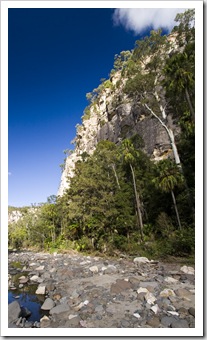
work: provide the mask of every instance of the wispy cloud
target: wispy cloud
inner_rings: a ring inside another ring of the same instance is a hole
[[[174,20],[177,13],[184,12],[186,9],[166,8],[129,8],[127,9],[123,8],[115,9],[113,16],[113,21],[115,25],[122,25],[128,30],[132,30],[136,34],[140,33],[151,26],[154,29],[163,28],[169,31],[177,24]]]
[[[8,172],[8,176],[11,176],[13,174],[10,172]]]

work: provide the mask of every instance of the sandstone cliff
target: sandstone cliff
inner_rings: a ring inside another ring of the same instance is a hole
[[[94,150],[98,142],[102,140],[107,140],[119,144],[123,139],[131,137],[137,133],[142,139],[144,145],[143,150],[150,156],[152,160],[159,160],[165,158],[172,153],[169,137],[166,131],[156,118],[150,115],[145,108],[138,105],[135,98],[128,97],[123,91],[124,86],[127,80],[121,73],[121,71],[117,71],[108,80],[103,83],[97,97],[87,109],[82,118],[82,124],[77,126],[76,136],[73,141],[75,145],[75,149],[71,155],[67,157],[61,179],[58,195],[62,196],[69,184],[69,180],[73,175],[75,164],[80,158],[80,155],[85,152],[91,154]],[[175,137],[179,133],[179,129],[173,121],[171,116],[168,114],[168,125],[174,132]],[[175,48],[175,35],[170,35],[168,40],[172,43],[170,48],[169,53]]]

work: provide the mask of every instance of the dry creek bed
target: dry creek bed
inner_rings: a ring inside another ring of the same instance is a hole
[[[28,317],[32,313],[18,302],[18,296],[9,306],[8,323],[11,328],[144,328],[195,328],[195,279],[194,268],[176,263],[166,263],[158,262],[141,257],[113,259],[89,256],[83,256],[79,254],[58,254],[36,253],[23,251],[9,253],[9,271],[8,284],[10,292],[16,289],[25,290],[29,285],[36,284],[35,294],[42,297],[41,311],[45,313],[38,321],[28,321]],[[13,274],[23,274],[18,277],[18,283],[13,283]],[[20,263],[20,268],[14,268],[13,263]]]

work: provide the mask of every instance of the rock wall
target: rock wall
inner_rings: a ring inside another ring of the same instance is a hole
[[[126,96],[123,92],[123,87],[126,80],[121,78],[121,75],[118,71],[111,80],[113,88],[106,88],[102,90],[101,94],[95,104],[90,107],[87,119],[83,115],[83,124],[77,126],[77,132],[74,140],[75,146],[75,151],[66,160],[65,167],[61,177],[61,181],[58,193],[59,197],[63,195],[64,191],[69,185],[69,180],[73,175],[75,164],[80,158],[80,155],[84,152],[91,154],[94,150],[98,142],[102,140],[108,140],[117,144],[119,144],[123,139],[132,137],[133,135],[138,134],[142,139],[144,143],[143,150],[154,160],[159,160],[164,158],[171,153],[171,148],[167,132],[155,117],[151,117],[147,111],[136,104],[136,102]],[[176,130],[172,120],[170,126],[175,130]],[[119,86],[116,85],[119,80]]]

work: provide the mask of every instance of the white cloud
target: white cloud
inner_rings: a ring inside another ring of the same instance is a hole
[[[113,20],[115,25],[123,25],[126,29],[134,31],[137,34],[150,27],[154,29],[163,28],[167,29],[169,31],[176,25],[175,18],[177,13],[186,11],[184,10],[186,9],[168,8],[127,8],[129,9],[121,8],[116,8],[113,15]]]

